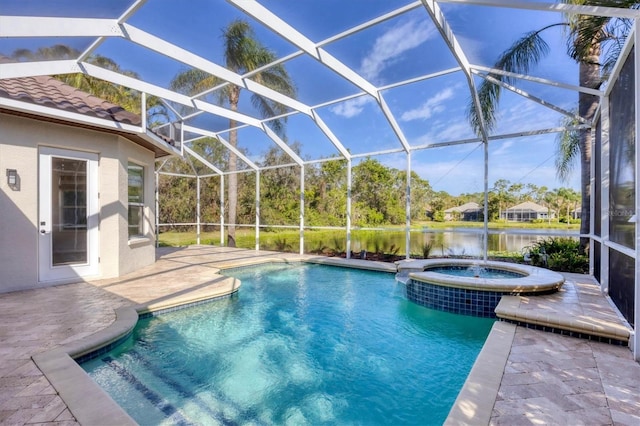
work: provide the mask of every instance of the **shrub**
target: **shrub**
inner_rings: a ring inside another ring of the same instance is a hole
[[[422,245],[422,255],[424,259],[428,259],[430,255],[431,251],[433,247],[433,243],[430,241],[428,242],[427,242]]]
[[[579,241],[571,238],[563,237],[553,237],[538,241],[528,248],[531,259],[531,263],[536,266],[546,267],[553,270],[564,272],[587,273],[589,268],[589,264],[588,255],[580,253],[579,246]]]
[[[287,242],[286,238],[282,237],[284,238],[277,237],[274,241],[274,243],[276,251],[286,252],[292,250],[292,244],[291,244]]]
[[[439,211],[434,212],[433,216],[433,220],[436,222],[443,222],[445,221],[444,216],[444,212],[441,210],[437,210]]]
[[[334,254],[339,254],[345,252],[345,242],[343,238],[334,235],[333,240],[333,245],[332,247]]]

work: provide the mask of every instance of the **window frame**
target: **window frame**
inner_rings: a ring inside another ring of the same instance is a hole
[[[145,172],[146,168],[142,165],[128,160],[127,169],[127,202],[128,209],[127,226],[128,240],[131,240],[145,237],[145,230]],[[139,172],[134,175],[139,176],[141,181],[139,186],[131,186],[132,170],[139,170]],[[137,224],[132,224],[132,213],[133,209],[137,210],[138,222]],[[139,188],[139,194],[132,194],[132,188]],[[132,233],[132,228],[135,227],[137,231],[136,233]]]

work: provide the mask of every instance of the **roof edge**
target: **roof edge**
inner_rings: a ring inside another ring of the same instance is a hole
[[[144,146],[155,153],[156,158],[172,155],[181,155],[180,151],[153,133],[151,130],[130,124],[115,121],[81,114],[47,106],[37,105],[8,98],[0,97],[0,112],[4,112],[8,114],[20,116],[27,116],[34,119],[45,118],[52,122],[55,122],[81,128],[91,128],[95,130],[105,130],[122,136],[140,145],[150,145],[153,147]],[[143,140],[146,144],[141,144],[139,140]]]

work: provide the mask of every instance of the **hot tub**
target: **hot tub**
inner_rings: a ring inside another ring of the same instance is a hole
[[[500,262],[465,259],[427,259],[402,261],[398,263],[398,273],[407,277],[405,281],[405,296],[413,302],[433,309],[467,315],[486,317],[495,317],[495,309],[503,295],[528,295],[556,293],[565,281],[561,274],[542,268],[525,265]],[[483,270],[492,272],[490,276],[484,276]]]

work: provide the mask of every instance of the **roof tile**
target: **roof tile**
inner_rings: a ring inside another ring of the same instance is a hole
[[[126,111],[121,107],[89,94],[66,84],[50,76],[34,76],[10,79],[0,79],[0,97],[8,98],[86,115],[90,115],[99,118],[106,119],[125,124],[140,125],[142,120],[139,115]]]

